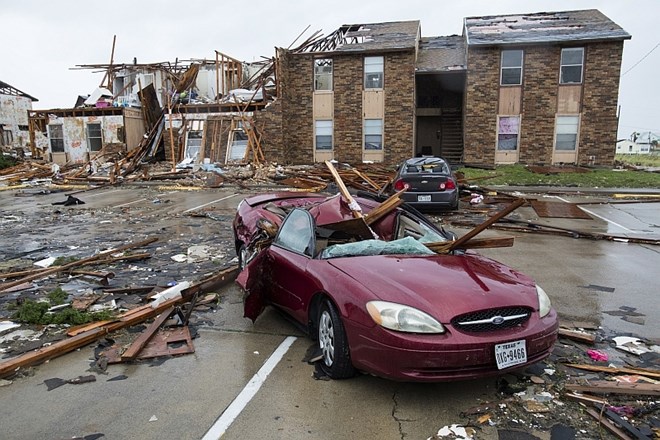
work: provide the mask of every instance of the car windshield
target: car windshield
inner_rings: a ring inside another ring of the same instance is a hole
[[[436,173],[449,174],[449,170],[447,164],[443,159],[437,158],[417,158],[406,161],[405,165],[405,169],[406,173]]]
[[[419,241],[411,237],[406,237],[401,239],[390,241],[386,241],[374,239],[334,245],[327,247],[320,255],[321,259],[328,259],[341,257],[358,256],[389,255],[433,255],[435,253]]]

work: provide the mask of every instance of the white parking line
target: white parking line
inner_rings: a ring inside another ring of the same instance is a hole
[[[240,194],[236,193],[210,202],[200,205],[196,207],[191,208],[183,212],[183,213],[187,213],[201,208],[214,203],[228,199],[236,196]]]
[[[580,209],[587,213],[603,220],[624,230],[629,232],[633,232],[633,231],[618,223],[608,219],[598,214],[597,214],[590,210],[579,205],[577,205]],[[571,203],[571,202],[558,196],[554,197],[566,203]]]
[[[256,374],[252,378],[244,388],[220,416],[204,436],[201,440],[216,440],[222,437],[231,424],[247,405],[257,392],[268,376],[279,362],[290,347],[297,338],[293,336],[289,336],[284,340],[268,359]]]
[[[145,198],[143,198],[133,201],[118,205],[114,206],[112,207],[115,208],[126,206],[146,200]]]
[[[83,196],[86,198],[90,198],[111,193],[116,192],[116,190],[112,190],[110,191],[105,191],[100,193],[96,193],[90,194]]]

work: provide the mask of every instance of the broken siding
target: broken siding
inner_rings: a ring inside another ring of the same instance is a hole
[[[0,95],[0,127],[5,131],[11,132],[12,141],[9,146],[16,147],[21,147],[26,146],[29,142],[28,117],[28,110],[32,110],[32,99],[22,96],[4,95]]]
[[[64,150],[67,156],[67,162],[78,163],[88,161],[90,154],[87,137],[87,125],[91,123],[100,123],[102,131],[102,145],[121,142],[118,136],[119,128],[124,126],[123,116],[119,115],[114,115],[110,116],[90,116],[68,117],[54,117],[49,119],[49,125],[61,125],[63,134]],[[50,151],[50,144],[47,149]]]

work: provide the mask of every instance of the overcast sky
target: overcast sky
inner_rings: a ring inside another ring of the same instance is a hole
[[[625,41],[619,99],[621,110],[619,137],[628,137],[634,131],[652,131],[660,133],[660,46],[660,34],[657,30],[660,16],[660,0],[623,0],[464,0],[460,1],[382,0],[336,0],[321,2],[260,0],[224,2],[216,0],[158,1],[114,0],[105,2],[8,0],[0,0],[0,39],[3,43],[3,57],[0,69],[0,79],[40,100],[32,104],[34,109],[69,108],[73,106],[77,95],[89,95],[101,82],[103,74],[88,70],[71,70],[78,64],[109,64],[113,38],[116,34],[115,63],[131,63],[134,57],[141,63],[200,58],[215,59],[215,49],[246,62],[273,56],[275,47],[287,47],[309,26],[299,43],[318,30],[327,35],[343,24],[367,23],[408,20],[421,20],[422,36],[462,34],[463,17],[597,8],[633,36],[631,40]]]

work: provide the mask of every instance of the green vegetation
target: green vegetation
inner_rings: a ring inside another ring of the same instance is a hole
[[[465,179],[477,179],[468,182],[479,186],[500,185],[509,185],[513,186],[524,185],[581,187],[614,188],[660,188],[660,173],[637,171],[605,169],[593,169],[586,172],[565,172],[553,174],[542,174],[532,172],[523,165],[516,164],[514,165],[501,165],[492,170],[487,170],[472,168],[462,168],[457,171],[463,173]],[[486,179],[487,175],[494,177]]]
[[[656,154],[618,154],[614,157],[616,161],[625,164],[637,166],[660,167],[660,155]]]
[[[60,256],[55,259],[53,263],[53,266],[62,266],[79,260],[79,258],[74,257],[70,257]]]
[[[27,300],[18,307],[17,312],[13,315],[12,319],[23,323],[44,325],[53,324],[62,324],[77,325],[84,324],[96,321],[112,319],[113,317],[112,313],[107,311],[95,312],[82,312],[72,308],[68,308],[52,313],[47,313],[50,307],[49,303]]]
[[[56,305],[64,304],[68,298],[68,293],[60,288],[61,287],[57,287],[55,290],[48,294],[48,297],[51,302],[51,304]]]
[[[8,168],[16,165],[17,163],[16,159],[10,156],[7,156],[1,153],[0,154],[0,169]]]

